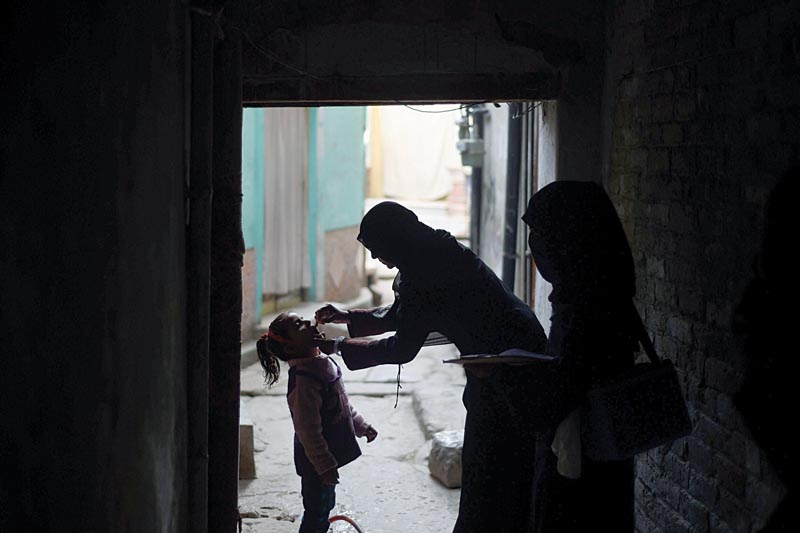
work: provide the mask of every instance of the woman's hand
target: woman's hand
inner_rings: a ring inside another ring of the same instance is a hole
[[[339,477],[337,468],[332,469],[325,472],[320,475],[323,484],[328,485],[334,485],[338,484]]]
[[[377,429],[376,431],[375,428],[370,425],[366,430],[365,433],[365,437],[367,438],[367,442],[369,443],[373,441],[378,435]]]
[[[334,353],[335,340],[321,338],[316,340],[316,345],[321,351],[327,355]]]
[[[348,313],[331,304],[327,304],[315,312],[315,319],[318,324],[333,323],[349,323],[349,318]]]

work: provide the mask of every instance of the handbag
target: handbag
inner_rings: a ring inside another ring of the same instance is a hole
[[[659,359],[639,314],[634,308],[639,341],[646,351],[649,362],[637,364],[603,383],[593,385],[587,392],[582,420],[581,437],[583,454],[590,459],[600,461],[623,460],[690,434],[692,430],[692,424],[674,366],[670,360]]]

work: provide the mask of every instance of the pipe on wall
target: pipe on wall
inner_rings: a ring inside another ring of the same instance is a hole
[[[485,163],[485,159],[480,166],[473,166],[471,173],[470,210],[470,246],[472,250],[476,255],[480,255],[480,240],[482,197],[483,167]],[[477,139],[484,139],[484,118],[487,112],[486,108],[482,105],[477,105],[469,111],[473,117],[476,134]]]
[[[522,118],[520,114],[521,104],[517,103],[509,103],[508,123],[506,184],[506,197],[504,225],[502,272],[502,280],[513,292],[514,288],[516,255],[517,220],[521,159]]]
[[[223,38],[216,43],[213,59],[214,70],[213,89],[213,194],[211,227],[210,312],[209,421],[209,457],[208,480],[209,491],[208,530],[216,533],[234,533],[238,523],[238,469],[242,288],[242,268],[244,252],[244,241],[241,226],[242,204],[241,156],[242,134],[242,55],[240,34],[224,27]]]

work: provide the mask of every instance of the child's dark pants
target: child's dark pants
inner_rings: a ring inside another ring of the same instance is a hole
[[[329,527],[329,514],[335,504],[335,485],[325,485],[319,476],[301,476],[301,490],[303,501],[304,513],[299,531],[299,533],[323,533],[328,531]]]

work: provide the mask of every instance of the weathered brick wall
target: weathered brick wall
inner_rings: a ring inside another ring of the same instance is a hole
[[[660,352],[677,363],[696,428],[690,437],[640,457],[637,464],[637,531],[756,531],[780,497],[782,489],[758,447],[751,441],[731,401],[742,377],[737,340],[731,334],[731,314],[752,271],[751,266],[761,236],[764,199],[780,174],[799,157],[800,117],[798,106],[800,51],[798,1],[717,1],[619,0],[608,6],[605,97],[606,141],[610,149],[606,167],[606,185],[620,213],[634,251],[638,275],[637,303]]]

